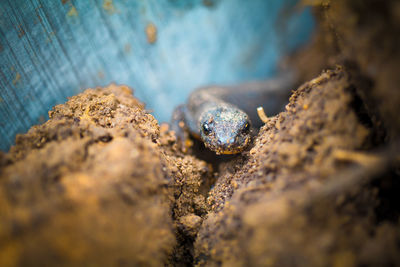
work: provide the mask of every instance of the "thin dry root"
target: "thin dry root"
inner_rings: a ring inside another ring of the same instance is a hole
[[[262,122],[266,123],[268,122],[268,118],[264,111],[263,107],[258,107],[257,110],[258,115]]]
[[[349,161],[354,162],[367,167],[373,166],[381,162],[382,158],[376,155],[359,152],[338,149],[333,152],[333,156],[336,160],[343,161]]]

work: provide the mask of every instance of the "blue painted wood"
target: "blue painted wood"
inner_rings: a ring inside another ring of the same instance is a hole
[[[168,121],[174,106],[183,102],[192,89],[210,83],[222,83],[227,84],[245,80],[262,79],[273,75],[279,58],[308,39],[313,29],[313,19],[308,9],[299,10],[294,0],[275,1],[265,0],[202,0],[149,0],[145,1],[111,0],[0,0],[0,150],[7,150],[14,140],[16,133],[23,133],[32,125],[46,118],[47,111],[54,105],[66,101],[67,97],[78,93],[88,87],[103,86],[113,82],[133,87],[138,98],[146,103],[160,121]],[[145,29],[151,23],[156,26],[157,40],[149,44]],[[282,15],[287,8],[293,8],[291,16]]]

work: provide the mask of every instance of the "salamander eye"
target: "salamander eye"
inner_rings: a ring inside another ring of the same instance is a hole
[[[250,126],[249,122],[246,122],[246,123],[242,129],[243,134],[244,133],[248,133],[250,130]]]
[[[202,126],[202,130],[204,134],[209,135],[211,133],[211,129],[209,124],[208,123],[204,123]]]

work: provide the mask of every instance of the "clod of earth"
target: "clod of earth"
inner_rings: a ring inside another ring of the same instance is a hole
[[[164,125],[159,125],[127,87],[112,85],[105,88],[89,89],[49,111],[50,119],[16,138],[16,145],[6,154],[0,152],[0,266],[58,265],[109,266],[118,265],[183,266],[400,266],[399,206],[397,199],[399,190],[400,142],[400,97],[398,72],[400,61],[400,5],[398,1],[354,0],[312,1],[318,21],[318,31],[309,47],[291,59],[305,83],[293,92],[285,111],[266,120],[250,148],[239,156],[216,162],[200,160],[198,151],[180,152],[175,135]],[[344,66],[319,74],[322,69],[338,63]]]
[[[395,250],[399,237],[395,225],[388,223],[377,225],[374,211],[379,204],[377,188],[370,184],[372,174],[382,169],[383,160],[365,166],[357,160],[338,158],[336,151],[353,151],[363,149],[370,140],[371,128],[361,122],[353,104],[355,91],[345,70],[326,71],[321,76],[306,83],[293,93],[285,111],[270,119],[261,129],[251,149],[240,156],[219,165],[219,169],[213,170],[211,165],[179,150],[175,137],[166,126],[159,127],[157,122],[132,95],[129,87],[112,85],[105,88],[90,89],[53,108],[48,121],[17,137],[17,142],[8,154],[1,155],[0,204],[1,209],[0,226],[1,245],[0,262],[4,265],[55,264],[67,266],[74,264],[130,264],[163,265],[193,264],[203,266],[226,264],[234,266],[255,265],[290,265],[294,262],[304,265],[351,263],[364,264],[372,261],[371,257],[382,256],[383,263],[400,262]],[[376,246],[377,242],[386,248]]]

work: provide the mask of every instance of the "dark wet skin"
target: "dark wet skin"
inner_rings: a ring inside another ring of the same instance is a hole
[[[219,154],[234,154],[239,153],[246,149],[251,142],[252,136],[261,125],[263,124],[259,118],[256,111],[257,107],[262,106],[266,112],[268,116],[274,115],[282,111],[288,100],[293,84],[293,78],[287,75],[277,79],[260,82],[253,82],[245,83],[234,86],[213,86],[200,88],[194,91],[189,97],[187,104],[181,105],[176,108],[173,115],[171,123],[172,128],[184,145],[189,133],[202,140],[207,148]]]

